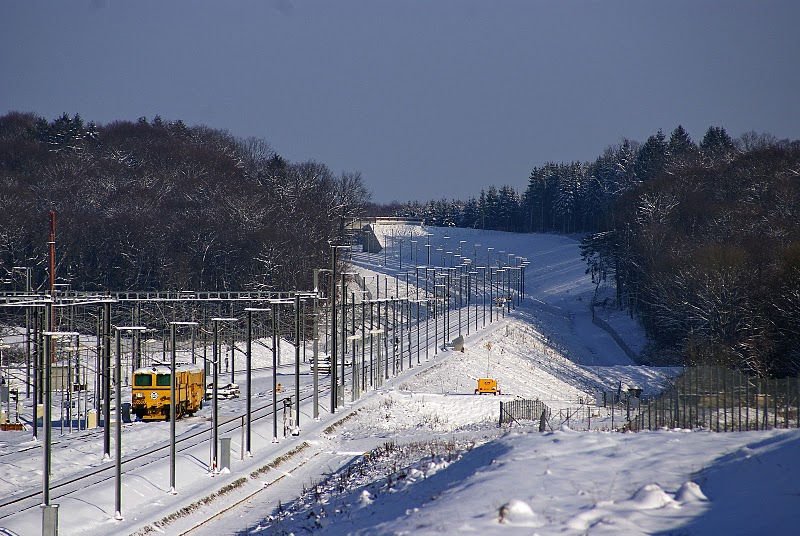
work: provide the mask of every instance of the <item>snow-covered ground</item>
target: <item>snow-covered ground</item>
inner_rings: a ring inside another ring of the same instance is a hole
[[[430,359],[406,371],[334,416],[324,411],[319,422],[305,418],[301,435],[272,444],[269,423],[256,424],[253,458],[233,459],[230,472],[210,477],[202,461],[207,458],[208,444],[180,457],[178,497],[167,494],[165,463],[155,463],[126,477],[123,489],[124,521],[114,521],[110,485],[80,490],[61,500],[61,534],[129,534],[133,533],[198,534],[527,534],[789,534],[798,526],[800,432],[796,430],[718,434],[704,431],[662,430],[635,434],[612,432],[607,410],[591,405],[597,392],[633,385],[654,394],[675,375],[676,369],[636,366],[608,333],[592,323],[589,305],[595,290],[578,255],[578,242],[574,238],[549,235],[521,235],[458,229],[413,229],[419,253],[411,260],[411,227],[385,228],[383,234],[405,237],[401,270],[398,239],[386,240],[388,251],[376,254],[354,254],[354,261],[374,294],[405,295],[405,278],[399,274],[421,262],[430,236],[433,263],[439,253],[457,250],[480,266],[495,262],[500,254],[527,257],[525,301],[515,310],[465,336],[465,352],[430,350]],[[498,426],[500,403],[519,398],[539,399],[554,411],[543,433],[538,422]],[[15,459],[15,467],[2,467],[3,493],[32,483],[41,472],[40,459],[33,455],[29,461]],[[633,351],[640,352],[647,344],[634,322],[622,313],[598,311]],[[40,534],[40,512],[0,519],[0,534]],[[97,449],[76,440],[69,461],[80,466],[95,463]],[[135,426],[141,443],[162,441],[166,432],[162,422]],[[495,377],[503,394],[496,397],[472,395],[478,377]],[[265,395],[271,372],[264,374],[253,392]],[[303,448],[280,465],[271,462],[298,446]],[[214,492],[238,482],[227,494],[207,501]],[[226,406],[231,414],[241,414],[241,402]],[[153,523],[183,509],[171,522]]]

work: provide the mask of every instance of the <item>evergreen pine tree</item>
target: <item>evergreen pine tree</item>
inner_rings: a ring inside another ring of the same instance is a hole
[[[479,198],[478,202],[480,221],[480,229],[486,229],[486,216],[487,206],[486,195],[485,190],[482,189]]]
[[[705,157],[715,161],[727,158],[735,152],[735,146],[733,141],[723,127],[712,127],[708,129],[700,143],[700,149]]]
[[[696,152],[697,147],[683,127],[680,124],[671,134],[667,147],[668,153],[671,158],[690,156]]]
[[[690,137],[683,127],[680,124],[671,134],[667,147],[668,156],[667,159],[667,172],[671,175],[681,174],[687,169],[697,162],[699,155],[699,151],[697,146]]]
[[[498,193],[496,187],[490,186],[485,195],[484,215],[485,221],[485,228],[496,230],[498,229]]]
[[[651,135],[641,147],[637,156],[635,165],[636,175],[640,181],[645,181],[654,179],[663,173],[666,167],[668,151],[665,135],[660,128],[656,135]]]
[[[477,200],[473,197],[471,197],[464,205],[459,218],[458,225],[459,227],[472,228],[477,228],[480,224],[480,212]]]
[[[510,186],[506,186],[501,187],[498,193],[497,210],[497,222],[501,230],[508,231],[514,231],[516,226],[515,219],[518,209],[519,204],[517,192]]]

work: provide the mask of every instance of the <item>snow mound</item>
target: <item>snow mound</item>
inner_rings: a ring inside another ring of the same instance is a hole
[[[362,507],[368,506],[374,502],[372,495],[369,491],[363,490],[360,495],[358,503]]]
[[[437,462],[429,462],[427,469],[424,474],[425,478],[428,478],[440,470],[448,467],[449,463],[445,461]]]
[[[591,526],[595,524],[607,514],[605,510],[598,508],[593,508],[589,510],[582,512],[576,516],[573,517],[567,521],[566,526],[570,529],[581,532],[587,531]]]
[[[681,486],[676,494],[676,500],[681,503],[704,501],[708,500],[702,491],[699,485],[691,481],[688,481]]]
[[[416,468],[412,468],[408,473],[406,479],[411,481],[413,482],[414,481],[421,480],[425,478],[425,474],[423,472]]]
[[[653,509],[662,508],[669,505],[674,505],[675,501],[657,484],[648,484],[639,489],[633,496],[631,500],[635,508],[642,509]]]
[[[528,503],[522,500],[517,499],[513,499],[499,508],[499,523],[505,523],[520,524],[529,525],[536,524],[538,520],[536,515]]]

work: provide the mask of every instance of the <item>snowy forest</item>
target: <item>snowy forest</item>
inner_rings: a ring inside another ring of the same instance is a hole
[[[770,135],[749,132],[733,140],[722,127],[710,127],[698,145],[680,125],[667,137],[661,130],[641,144],[628,139],[608,148],[594,162],[548,163],[531,171],[526,190],[520,196],[511,186],[490,187],[466,202],[443,200],[383,207],[397,215],[417,216],[434,225],[471,227],[520,232],[580,233],[587,269],[599,286],[613,280],[616,296],[613,304],[640,318],[655,346],[650,355],[665,362],[726,365],[761,375],[793,375],[800,372],[800,141],[779,140]]]
[[[800,143],[749,132],[733,140],[722,127],[711,127],[697,144],[680,125],[667,136],[661,130],[642,143],[624,139],[591,162],[551,163],[533,168],[521,196],[511,186],[489,187],[472,200],[372,204],[367,184],[358,172],[333,173],[325,164],[313,161],[294,163],[282,158],[265,140],[237,138],[225,131],[156,118],[97,125],[66,114],[51,121],[30,113],[13,112],[0,117],[0,255],[6,289],[24,289],[23,275],[11,267],[32,267],[34,287],[46,281],[50,210],[57,212],[57,282],[76,290],[230,290],[310,288],[312,269],[327,266],[331,242],[343,238],[343,223],[352,217],[389,215],[421,217],[427,225],[456,226],[517,232],[549,232],[580,235],[586,268],[601,290],[607,284],[615,293],[599,295],[596,306],[617,307],[640,319],[655,345],[650,355],[654,362],[727,365],[761,375],[785,376],[800,372]]]
[[[50,210],[56,211],[57,282],[76,290],[242,290],[310,288],[313,267],[326,267],[330,241],[339,239],[345,219],[358,215],[370,195],[359,173],[334,174],[326,165],[312,161],[292,163],[280,156],[262,139],[238,139],[224,131],[157,118],[115,122],[105,125],[85,124],[79,115],[64,115],[51,121],[29,113],[10,113],[0,118],[0,261],[6,272],[7,287],[24,288],[20,274],[9,269],[14,266],[33,267],[33,285],[46,281]]]

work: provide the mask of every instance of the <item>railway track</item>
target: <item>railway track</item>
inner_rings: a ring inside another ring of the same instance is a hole
[[[50,491],[51,500],[56,500],[77,490],[115,478],[115,465],[113,461],[109,461],[100,466],[82,471],[61,479],[51,484]],[[23,511],[41,506],[42,489],[30,489],[0,501],[0,520]],[[142,467],[155,462],[169,455],[170,443],[166,441],[152,447],[141,450],[124,457],[121,463],[123,473]],[[189,431],[176,438],[176,452],[183,452],[209,441],[209,427],[198,430]],[[223,434],[238,429],[241,425],[242,417],[237,416],[224,419],[220,417],[219,432]],[[252,409],[252,422],[272,417],[272,402]],[[306,387],[301,395],[301,402],[309,400],[314,396]],[[97,435],[102,435],[102,430]],[[40,446],[30,448],[42,448]]]
[[[392,355],[392,345],[385,344],[388,352],[381,359],[396,360],[395,364],[402,362],[397,369],[398,373],[410,366],[416,365],[415,359],[425,358],[425,350],[439,343],[433,340],[438,325],[438,338],[442,338],[445,320],[443,315],[437,315],[426,327],[425,320],[420,319],[418,330],[410,329],[410,338],[407,333],[401,350]],[[99,466],[75,473],[52,483],[50,489],[51,501],[67,496],[76,491],[115,478],[115,465],[112,459]],[[42,492],[41,488],[26,490],[0,501],[0,520],[23,511],[40,507]],[[166,441],[123,457],[121,464],[123,473],[154,463],[168,456],[170,444]],[[197,430],[187,431],[176,438],[176,452],[183,452],[210,441],[210,426]],[[67,448],[77,440],[100,440],[104,431],[99,428],[77,435],[73,434],[69,439],[53,440],[53,447]],[[219,431],[222,435],[242,427],[243,416],[220,418]],[[271,401],[252,409],[252,422],[273,417],[273,405]],[[0,455],[0,461],[5,456],[41,449],[42,444],[23,447]],[[313,396],[312,386],[306,385],[301,390],[300,402],[311,400]],[[322,403],[330,395],[330,386],[323,387],[321,380],[319,398]],[[462,324],[475,317],[465,307]],[[450,314],[450,333],[458,333],[458,326],[453,330],[454,315]],[[253,400],[269,395],[270,391],[253,396]],[[352,376],[352,367],[348,366],[345,373],[347,378]],[[259,367],[251,370],[268,370],[272,367]],[[321,375],[329,385],[329,375]],[[131,423],[122,426],[129,428],[136,425]],[[344,359],[349,359],[351,353],[347,352]],[[280,399],[278,411],[283,410]],[[392,374],[391,368],[385,373]],[[292,389],[286,392],[293,394]]]

